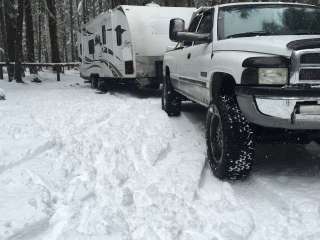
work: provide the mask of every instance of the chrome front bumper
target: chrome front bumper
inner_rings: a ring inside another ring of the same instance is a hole
[[[315,129],[313,130],[320,129],[320,89],[288,88],[272,88],[246,87],[237,88],[237,98],[240,109],[249,122],[251,122],[261,126],[274,128],[295,129],[304,129],[308,130]]]

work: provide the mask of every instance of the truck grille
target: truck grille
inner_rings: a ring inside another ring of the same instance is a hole
[[[320,48],[316,48],[318,49],[305,49],[301,50],[293,51],[291,59],[290,76],[290,84],[297,84],[301,83],[306,84],[319,84],[320,82]]]
[[[302,64],[320,64],[320,53],[309,53],[301,55],[300,62]]]
[[[320,80],[320,69],[301,69],[299,75],[299,79],[302,81],[310,80],[312,81],[316,80]]]

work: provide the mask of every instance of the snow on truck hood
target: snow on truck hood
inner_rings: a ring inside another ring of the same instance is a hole
[[[286,35],[284,36],[259,36],[253,37],[235,38],[222,40],[218,41],[215,47],[215,50],[226,50],[255,52],[259,53],[268,54],[280,55],[290,57],[293,50],[287,48],[287,44],[292,41],[298,40],[305,39],[319,38],[319,35],[299,35],[301,36],[293,35]]]

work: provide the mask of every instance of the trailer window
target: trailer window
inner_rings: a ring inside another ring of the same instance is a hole
[[[115,28],[116,34],[117,45],[120,46],[122,45],[122,35],[125,30],[121,28],[121,25],[119,25]]]
[[[88,42],[89,54],[94,54],[95,47],[94,46],[94,39],[93,39]]]
[[[102,41],[105,46],[106,43],[106,27],[104,24],[102,27]]]

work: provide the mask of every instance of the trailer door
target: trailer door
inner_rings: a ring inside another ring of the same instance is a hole
[[[113,50],[113,38],[112,34],[113,30],[112,23],[112,13],[111,13],[107,15],[106,26],[106,31],[105,42],[106,40],[105,48],[104,52],[106,57],[109,62],[113,62],[114,53]]]
[[[122,72],[125,77],[130,77],[132,76],[129,76],[134,74],[132,46],[131,36],[130,34],[128,20],[125,14],[121,11],[117,11],[115,15],[115,21],[113,25],[114,31],[114,50],[118,69]]]

